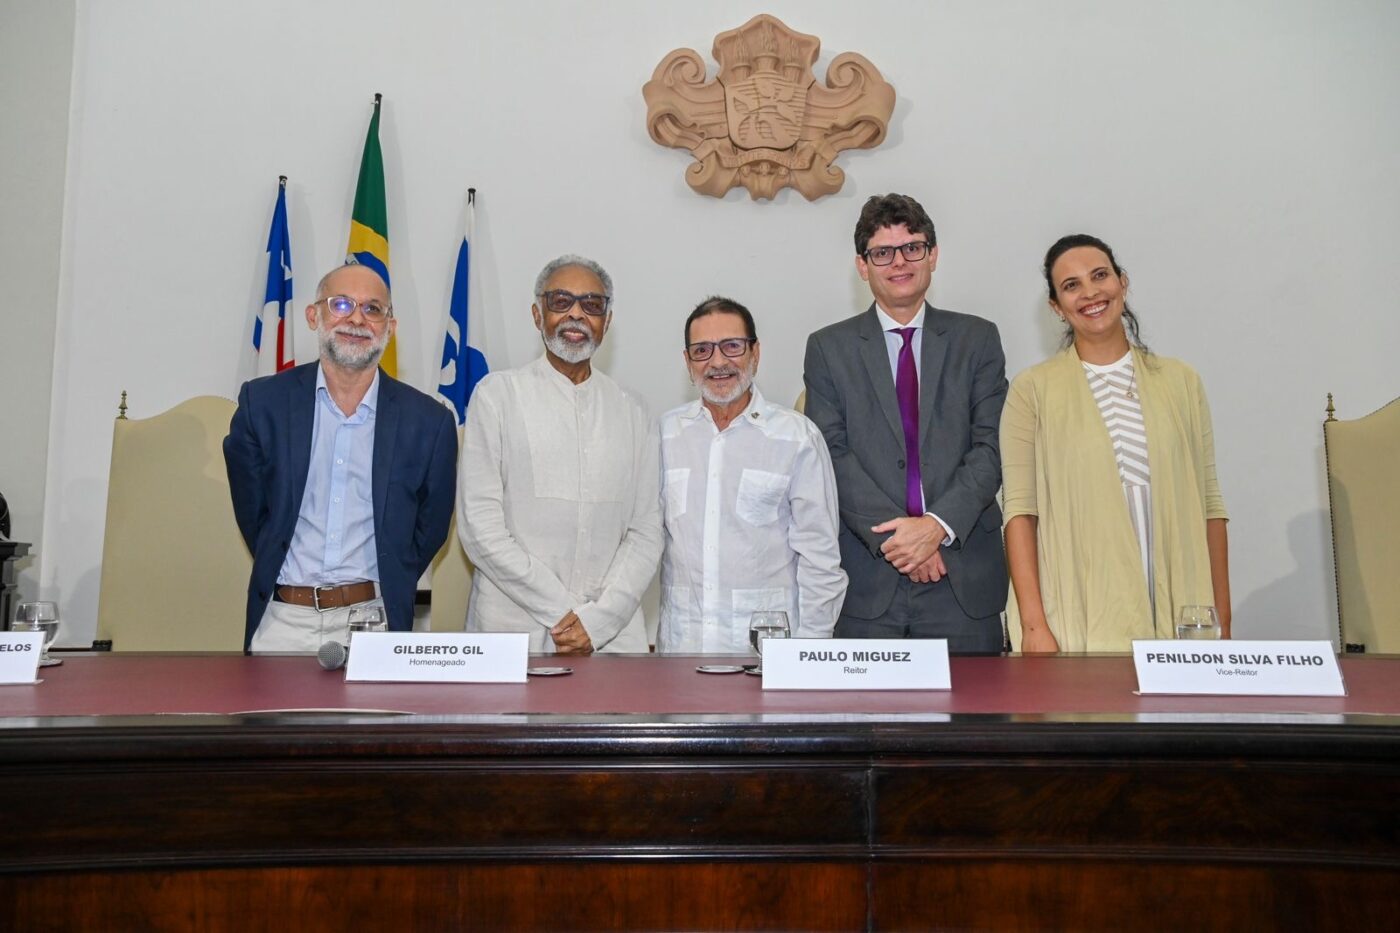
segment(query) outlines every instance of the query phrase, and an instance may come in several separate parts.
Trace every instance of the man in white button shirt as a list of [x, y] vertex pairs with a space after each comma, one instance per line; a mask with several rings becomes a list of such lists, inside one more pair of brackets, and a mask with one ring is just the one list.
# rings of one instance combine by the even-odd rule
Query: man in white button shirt
[[656, 429], [643, 402], [590, 364], [612, 320], [613, 280], [595, 261], [569, 254], [549, 262], [536, 279], [532, 315], [544, 343], [544, 355], [522, 368], [489, 374], [476, 386], [466, 416], [457, 505], [458, 532], [475, 571], [467, 618], [467, 631], [527, 632], [534, 653], [647, 652], [648, 645], [640, 601], [654, 574], [661, 551], [658, 448]]
[[768, 402], [753, 383], [761, 354], [753, 318], [744, 305], [718, 296], [701, 303], [685, 322], [685, 360], [702, 398], [665, 414], [661, 423], [665, 543], [658, 650], [677, 653], [746, 653], [751, 614], [758, 610], [785, 610], [795, 637], [822, 638], [831, 636], [847, 585], [837, 544], [838, 512], [835, 480], [826, 444], [817, 428], [797, 411]]

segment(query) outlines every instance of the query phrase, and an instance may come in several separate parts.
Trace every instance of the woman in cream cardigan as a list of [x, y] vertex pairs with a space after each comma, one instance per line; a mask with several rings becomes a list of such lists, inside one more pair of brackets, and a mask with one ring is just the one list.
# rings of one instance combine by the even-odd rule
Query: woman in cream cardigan
[[1024, 652], [1128, 651], [1134, 639], [1173, 637], [1176, 611], [1182, 605], [1216, 605], [1227, 638], [1230, 624], [1226, 514], [1216, 477], [1211, 420], [1201, 380], [1187, 364], [1150, 353], [1140, 342], [1137, 320], [1125, 302], [1128, 281], [1108, 245], [1095, 237], [1079, 234], [1062, 237], [1049, 250], [1043, 263], [1051, 307], [1068, 328], [1063, 351], [1017, 376], [1010, 388], [1001, 423], [1006, 548], [1013, 591], [1008, 610], [1012, 646]]

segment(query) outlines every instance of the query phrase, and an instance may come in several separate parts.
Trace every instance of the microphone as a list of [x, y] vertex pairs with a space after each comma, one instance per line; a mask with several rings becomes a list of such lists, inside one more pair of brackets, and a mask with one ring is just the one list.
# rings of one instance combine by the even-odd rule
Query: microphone
[[348, 658], [349, 650], [347, 646], [334, 641], [329, 641], [322, 644], [317, 653], [317, 659], [323, 669], [328, 670], [338, 670], [346, 665]]

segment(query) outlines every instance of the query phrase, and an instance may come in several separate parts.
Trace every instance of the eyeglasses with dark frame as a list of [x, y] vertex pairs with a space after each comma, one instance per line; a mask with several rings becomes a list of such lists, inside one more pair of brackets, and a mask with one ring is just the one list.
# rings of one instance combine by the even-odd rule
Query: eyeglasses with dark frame
[[927, 240], [906, 242], [897, 246], [886, 246], [872, 247], [861, 254], [866, 261], [877, 266], [885, 266], [893, 263], [896, 250], [900, 252], [907, 262], [917, 262], [922, 260], [929, 254], [931, 247]]
[[348, 317], [358, 308], [363, 316], [367, 321], [377, 323], [385, 320], [392, 315], [392, 306], [384, 306], [376, 301], [358, 302], [352, 297], [337, 295], [320, 299], [334, 316], [341, 318]]
[[544, 291], [537, 297], [543, 301], [546, 309], [555, 314], [562, 314], [568, 312], [576, 302], [586, 314], [593, 316], [601, 316], [607, 313], [611, 300], [611, 296], [595, 293], [576, 294], [562, 289]]
[[685, 347], [687, 358], [694, 362], [703, 362], [712, 358], [717, 347], [724, 357], [733, 359], [743, 356], [751, 344], [756, 343], [756, 338], [746, 338], [728, 338], [718, 341], [702, 341], [689, 344]]

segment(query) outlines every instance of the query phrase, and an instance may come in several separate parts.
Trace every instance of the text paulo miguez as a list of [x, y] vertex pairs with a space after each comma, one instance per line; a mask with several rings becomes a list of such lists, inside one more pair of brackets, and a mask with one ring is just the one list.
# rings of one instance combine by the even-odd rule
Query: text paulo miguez
[[[1148, 664], [1183, 664], [1190, 665], [1209, 664], [1218, 666], [1217, 673], [1224, 675], [1236, 675], [1253, 676], [1258, 674], [1257, 668], [1266, 666], [1293, 667], [1319, 667], [1325, 664], [1324, 656], [1316, 654], [1261, 654], [1210, 652], [1148, 652], [1144, 658]], [[1226, 667], [1233, 664], [1233, 669]]]
[[[911, 663], [911, 651], [869, 651], [859, 650], [850, 652], [844, 651], [799, 651], [798, 658], [799, 662], [862, 663], [876, 662], [885, 663]], [[843, 673], [866, 673], [866, 668], [843, 667]]]

